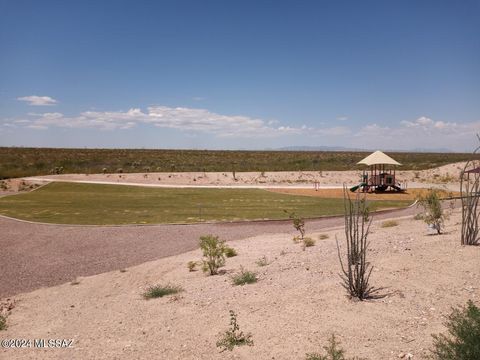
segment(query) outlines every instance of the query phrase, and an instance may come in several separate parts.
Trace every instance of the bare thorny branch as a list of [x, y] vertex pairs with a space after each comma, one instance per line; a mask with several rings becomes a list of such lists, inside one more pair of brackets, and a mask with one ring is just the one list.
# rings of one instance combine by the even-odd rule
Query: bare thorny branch
[[378, 293], [381, 289], [370, 286], [369, 281], [373, 268], [367, 259], [369, 243], [367, 240], [372, 219], [368, 219], [369, 215], [365, 199], [360, 199], [357, 193], [356, 198], [353, 202], [350, 198], [347, 188], [344, 185], [344, 212], [345, 228], [346, 246], [347, 250], [346, 255], [346, 263], [345, 265], [340, 252], [340, 247], [337, 239], [337, 249], [342, 272], [340, 275], [343, 281], [342, 285], [348, 292], [350, 296], [361, 300], [384, 297]]
[[[468, 170], [476, 169], [480, 166], [479, 161], [475, 159], [475, 155], [480, 151], [480, 145], [473, 151], [471, 160], [467, 161], [460, 176], [460, 187], [462, 206], [462, 217], [461, 240], [461, 245], [480, 245], [478, 220], [479, 214], [478, 209], [478, 205], [480, 197], [480, 173], [475, 172], [471, 173], [467, 173]], [[480, 137], [477, 133], [477, 138], [480, 142]]]

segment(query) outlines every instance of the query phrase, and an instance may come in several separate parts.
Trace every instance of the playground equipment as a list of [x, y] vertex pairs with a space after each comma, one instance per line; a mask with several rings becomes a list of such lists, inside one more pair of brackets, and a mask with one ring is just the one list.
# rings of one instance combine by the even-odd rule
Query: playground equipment
[[351, 187], [350, 191], [354, 192], [360, 189], [364, 192], [373, 191], [378, 192], [382, 192], [386, 191], [390, 188], [396, 191], [405, 191], [406, 187], [406, 183], [401, 183], [396, 181], [395, 166], [402, 166], [398, 162], [380, 151], [376, 151], [357, 163], [369, 166], [369, 170], [364, 170], [361, 181], [358, 185]]

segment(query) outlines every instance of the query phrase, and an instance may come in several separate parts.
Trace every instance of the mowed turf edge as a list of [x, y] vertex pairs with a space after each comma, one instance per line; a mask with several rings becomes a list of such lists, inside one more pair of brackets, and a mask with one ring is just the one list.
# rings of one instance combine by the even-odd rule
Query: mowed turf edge
[[[221, 222], [251, 220], [279, 220], [289, 218], [285, 211], [293, 211], [302, 217], [309, 218], [343, 214], [343, 199], [322, 198], [275, 193], [260, 189], [228, 189], [156, 188], [94, 184], [66, 183], [54, 182], [32, 192], [0, 198], [0, 214], [10, 217], [28, 221], [49, 223], [87, 225], [159, 224], [178, 223]], [[408, 206], [410, 201], [384, 201], [369, 201], [371, 211]]]

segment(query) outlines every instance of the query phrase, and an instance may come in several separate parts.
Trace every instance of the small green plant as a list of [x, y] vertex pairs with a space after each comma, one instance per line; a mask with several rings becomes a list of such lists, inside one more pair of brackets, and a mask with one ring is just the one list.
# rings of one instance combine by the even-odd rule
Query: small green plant
[[295, 212], [289, 212], [286, 210], [283, 211], [288, 214], [290, 219], [292, 219], [294, 228], [298, 231], [299, 231], [300, 235], [299, 237], [295, 237], [294, 239], [297, 238], [301, 240], [303, 240], [305, 233], [305, 223], [303, 219], [304, 218], [299, 217]]
[[257, 273], [249, 271], [245, 271], [242, 267], [240, 273], [237, 274], [232, 276], [232, 279], [233, 285], [242, 285], [256, 283], [258, 279], [256, 274]]
[[294, 212], [289, 212], [286, 210], [283, 211], [288, 214], [290, 219], [292, 219], [294, 228], [298, 231], [299, 231], [300, 235], [298, 236], [293, 237], [293, 241], [296, 243], [302, 243], [302, 248], [304, 251], [306, 247], [312, 246], [316, 243], [313, 239], [309, 238], [305, 238], [305, 224], [304, 219], [300, 217]]
[[189, 261], [187, 264], [187, 266], [190, 272], [196, 271], [196, 267], [197, 263], [196, 261]]
[[305, 237], [303, 240], [303, 246], [306, 247], [311, 247], [315, 245], [315, 240], [309, 237]]
[[168, 284], [169, 285], [157, 285], [151, 286], [143, 293], [143, 297], [146, 299], [159, 298], [168, 295], [175, 294], [184, 290], [181, 287]]
[[329, 238], [329, 235], [327, 234], [320, 234], [319, 236], [319, 240], [324, 240]]
[[381, 226], [382, 228], [386, 228], [398, 226], [398, 222], [394, 220], [386, 220], [388, 221], [384, 221]]
[[419, 196], [417, 200], [418, 200], [419, 205], [423, 207], [424, 211], [423, 219], [426, 223], [434, 228], [437, 232], [437, 234], [441, 234], [441, 233], [446, 216], [444, 213], [440, 200], [439, 191], [435, 189], [430, 189], [427, 194]]
[[208, 235], [200, 237], [200, 247], [203, 253], [203, 272], [209, 272], [211, 276], [218, 274], [218, 269], [225, 265], [225, 256], [226, 248], [224, 240], [220, 240], [218, 236]]
[[420, 213], [416, 214], [413, 218], [415, 220], [423, 220], [423, 218], [424, 218], [422, 213]]
[[234, 248], [226, 246], [225, 249], [225, 254], [227, 258], [234, 257], [238, 255], [237, 251]]
[[237, 316], [233, 310], [230, 310], [230, 324], [231, 328], [225, 332], [217, 342], [216, 346], [222, 349], [221, 352], [228, 350], [231, 351], [233, 350], [235, 346], [242, 346], [244, 345], [253, 346], [252, 334], [250, 333], [244, 334], [240, 329], [237, 320]]
[[[340, 346], [340, 342], [336, 340], [334, 333], [329, 340], [329, 345], [323, 347], [327, 355], [323, 355], [319, 353], [306, 353], [306, 360], [349, 360], [345, 356], [345, 352]], [[351, 358], [351, 360], [359, 359], [357, 358]]]
[[437, 335], [433, 335], [434, 341], [433, 358], [439, 360], [476, 360], [480, 359], [480, 309], [472, 301], [468, 301], [467, 306], [465, 307], [453, 309], [452, 313], [448, 317], [446, 324], [449, 334], [448, 336], [443, 334]]
[[260, 267], [266, 266], [268, 265], [268, 261], [265, 255], [264, 256], [260, 258], [257, 261], [256, 259], [256, 264]]
[[5, 316], [1, 314], [0, 315], [0, 331], [5, 330], [7, 329], [7, 325], [6, 316]]

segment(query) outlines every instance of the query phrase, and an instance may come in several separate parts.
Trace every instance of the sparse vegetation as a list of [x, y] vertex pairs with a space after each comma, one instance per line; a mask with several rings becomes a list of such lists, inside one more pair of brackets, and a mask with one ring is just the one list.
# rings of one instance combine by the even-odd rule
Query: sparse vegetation
[[310, 246], [314, 246], [315, 242], [313, 239], [305, 237], [305, 224], [304, 219], [299, 216], [294, 212], [288, 212], [287, 210], [283, 210], [289, 215], [289, 217], [293, 222], [293, 226], [300, 234], [299, 236], [295, 236], [292, 240], [296, 243], [302, 243], [302, 249], [305, 250], [305, 248]]
[[5, 316], [2, 314], [0, 314], [0, 331], [8, 329], [7, 328], [7, 323], [6, 316]]
[[304, 247], [311, 247], [315, 245], [315, 240], [309, 237], [305, 237], [303, 240]]
[[189, 261], [187, 264], [187, 266], [190, 272], [196, 271], [197, 262], [195, 261]]
[[438, 335], [433, 335], [434, 341], [433, 358], [439, 360], [476, 360], [480, 359], [480, 309], [470, 300], [465, 307], [453, 309], [452, 313], [449, 315], [446, 324], [449, 335], [442, 334]]
[[350, 296], [363, 300], [370, 298], [377, 297], [376, 293], [380, 290], [369, 285], [370, 276], [373, 268], [369, 261], [367, 261], [368, 249], [368, 243], [367, 239], [372, 219], [367, 220], [368, 212], [366, 209], [366, 203], [360, 199], [358, 194], [353, 202], [349, 195], [348, 189], [344, 186], [344, 204], [345, 208], [344, 212], [346, 247], [346, 260], [344, 265], [340, 251], [340, 247], [337, 239], [337, 247], [342, 273], [341, 275], [343, 287], [347, 290]]
[[398, 226], [398, 222], [394, 220], [386, 220], [388, 221], [384, 221], [381, 225], [382, 228], [386, 228]]
[[305, 233], [305, 224], [304, 219], [300, 217], [294, 212], [290, 212], [286, 210], [284, 210], [287, 215], [288, 213], [289, 218], [292, 219], [293, 223], [293, 227], [300, 233], [300, 236], [294, 238], [295, 241], [298, 242], [297, 240], [303, 240]]
[[437, 232], [437, 234], [441, 234], [441, 233], [446, 216], [443, 210], [442, 205], [440, 200], [439, 191], [435, 189], [431, 189], [424, 195], [420, 195], [418, 198], [418, 202], [420, 206], [424, 209], [423, 219], [428, 225], [433, 227]]
[[[0, 147], [0, 179], [38, 175], [47, 175], [51, 169], [63, 167], [63, 173], [101, 173], [103, 168], [112, 169], [121, 169], [126, 172], [138, 172], [142, 165], [158, 171], [167, 172], [173, 171], [182, 172], [188, 171], [192, 172], [213, 171], [221, 172], [232, 168], [232, 163], [236, 172], [249, 171], [253, 172], [272, 171], [311, 171], [350, 170], [356, 167], [356, 163], [369, 154], [364, 152], [335, 152], [299, 151], [233, 151], [177, 150], [123, 149], [67, 149]], [[403, 170], [418, 170], [430, 168], [467, 160], [471, 158], [471, 154], [443, 153], [407, 153], [402, 152], [388, 154], [403, 164]]]
[[3, 190], [8, 190], [9, 188], [8, 183], [5, 181], [1, 180], [0, 183], [0, 189]]
[[266, 256], [265, 255], [260, 258], [256, 260], [256, 264], [260, 267], [263, 267], [268, 265], [269, 264]]
[[226, 350], [232, 351], [235, 346], [242, 346], [244, 345], [253, 346], [252, 334], [250, 333], [244, 334], [240, 329], [237, 321], [237, 317], [236, 313], [232, 310], [230, 310], [230, 329], [225, 332], [217, 342], [216, 346], [222, 349], [222, 352]]
[[240, 273], [237, 274], [232, 276], [232, 283], [237, 286], [255, 283], [258, 281], [257, 275], [256, 273], [251, 271], [247, 271], [242, 268], [241, 269]]
[[[318, 353], [306, 353], [306, 360], [349, 360], [345, 356], [345, 352], [340, 346], [340, 342], [336, 340], [335, 336], [333, 333], [329, 341], [329, 345], [323, 347], [325, 351], [325, 355]], [[350, 360], [354, 360], [357, 358], [350, 358]]]
[[218, 274], [218, 269], [225, 265], [225, 252], [226, 248], [224, 240], [220, 240], [218, 236], [208, 235], [200, 237], [200, 247], [203, 253], [203, 272], [209, 272], [210, 275], [214, 275]]
[[184, 290], [181, 287], [168, 284], [169, 285], [156, 285], [148, 287], [146, 291], [143, 293], [143, 297], [146, 299], [158, 298], [169, 295], [178, 293]]
[[421, 213], [417, 213], [413, 218], [413, 219], [418, 221], [419, 220], [423, 220], [424, 218], [423, 214]]
[[237, 249], [235, 249], [231, 247], [226, 246], [225, 249], [225, 254], [227, 258], [229, 258], [237, 256], [238, 254], [236, 250]]
[[329, 238], [329, 235], [327, 234], [320, 234], [319, 236], [319, 240], [324, 240]]

